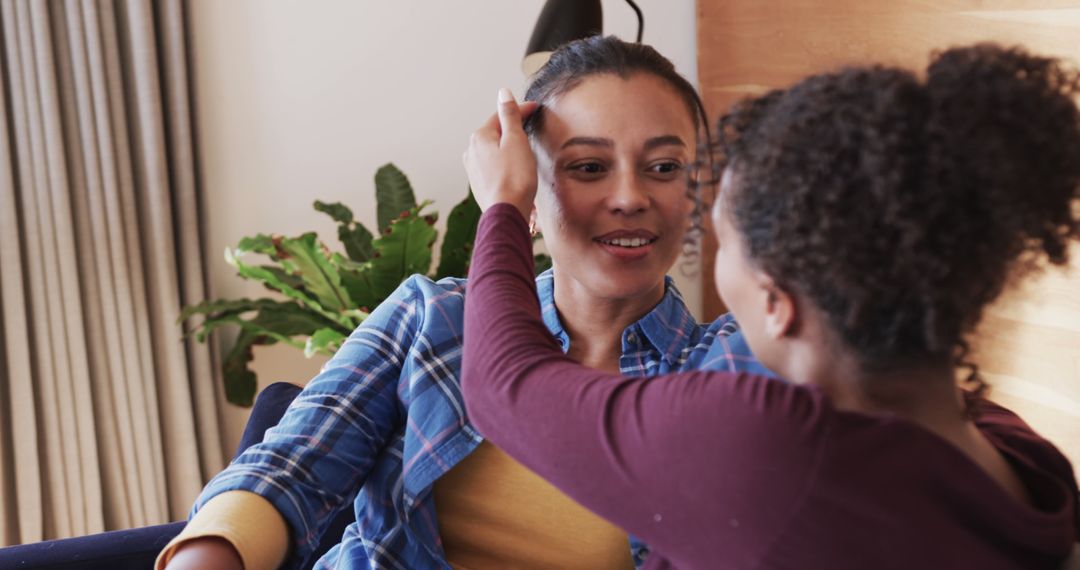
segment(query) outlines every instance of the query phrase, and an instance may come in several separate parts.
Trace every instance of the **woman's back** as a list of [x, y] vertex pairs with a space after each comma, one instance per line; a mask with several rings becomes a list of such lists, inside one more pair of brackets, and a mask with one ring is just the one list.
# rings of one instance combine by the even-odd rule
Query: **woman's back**
[[[1036, 506], [1027, 506], [1011, 496], [965, 453], [926, 429], [900, 417], [838, 410], [821, 388], [751, 375], [697, 371], [651, 379], [622, 377], [584, 368], [551, 350], [533, 350], [552, 343], [539, 328], [530, 326], [531, 308], [512, 301], [528, 294], [529, 241], [523, 230], [518, 236], [509, 229], [524, 222], [512, 206], [498, 205], [482, 218], [469, 293], [487, 302], [466, 306], [465, 397], [475, 425], [511, 455], [585, 506], [648, 541], [654, 550], [646, 568], [1056, 568], [1068, 555], [1078, 536], [1076, 480], [1066, 459], [1013, 414], [982, 399], [972, 398], [969, 410], [979, 431], [1007, 458]], [[523, 279], [502, 279], [508, 269], [522, 274]], [[552, 409], [559, 409], [558, 421], [551, 421]], [[649, 461], [627, 461], [628, 457], [646, 457]], [[484, 350], [470, 349], [475, 340]]]
[[963, 451], [928, 430], [903, 419], [827, 409], [823, 412], [819, 456], [804, 494], [792, 509], [791, 517], [761, 556], [761, 566], [781, 568], [967, 568], [1055, 568], [1076, 539], [1076, 484], [1069, 462], [1048, 442], [1039, 437], [1014, 414], [984, 400], [978, 400], [974, 420], [979, 430], [1007, 460], [1033, 504], [1021, 503]]

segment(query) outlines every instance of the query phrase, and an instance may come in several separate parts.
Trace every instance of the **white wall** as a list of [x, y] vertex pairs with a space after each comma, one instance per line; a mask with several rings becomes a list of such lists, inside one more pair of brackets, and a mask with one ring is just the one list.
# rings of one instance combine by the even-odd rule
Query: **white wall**
[[[525, 85], [519, 62], [544, 0], [365, 1], [353, 0], [200, 0], [192, 1], [190, 22], [198, 131], [208, 233], [211, 288], [218, 297], [260, 296], [265, 290], [237, 278], [219, 254], [242, 237], [260, 232], [294, 234], [314, 229], [329, 243], [336, 242], [333, 223], [310, 208], [315, 199], [346, 202], [369, 228], [375, 226], [373, 174], [380, 165], [393, 161], [408, 174], [419, 199], [434, 199], [442, 217], [465, 195], [467, 183], [460, 161], [469, 134], [493, 111], [498, 87], [509, 86], [520, 96]], [[696, 84], [695, 6], [693, 0], [637, 0], [646, 17], [645, 40], [675, 62], [680, 71]], [[322, 363], [308, 360], [291, 348], [257, 349], [255, 365], [261, 387], [279, 379], [304, 384]], [[620, 0], [604, 0], [605, 31], [632, 40], [637, 30], [633, 11]], [[228, 405], [223, 437], [230, 451], [238, 440], [248, 411]], [[683, 276], [674, 275], [693, 310], [700, 312], [699, 276]]]

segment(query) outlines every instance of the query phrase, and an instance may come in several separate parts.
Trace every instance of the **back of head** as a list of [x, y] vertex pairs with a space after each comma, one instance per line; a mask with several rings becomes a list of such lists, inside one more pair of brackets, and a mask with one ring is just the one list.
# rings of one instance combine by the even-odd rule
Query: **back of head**
[[1066, 264], [1069, 241], [1080, 236], [1080, 118], [1075, 99], [1080, 89], [1078, 74], [1055, 59], [1033, 56], [1022, 49], [985, 44], [945, 51], [933, 58], [923, 82], [907, 71], [886, 67], [861, 67], [810, 77], [791, 87], [745, 103], [719, 121], [719, 145], [738, 182], [724, 200], [754, 262], [780, 283], [811, 300], [827, 317], [837, 337], [854, 350], [868, 370], [927, 359], [961, 358], [966, 349], [965, 336], [975, 328], [986, 305], [997, 297], [1011, 278], [1043, 261]]

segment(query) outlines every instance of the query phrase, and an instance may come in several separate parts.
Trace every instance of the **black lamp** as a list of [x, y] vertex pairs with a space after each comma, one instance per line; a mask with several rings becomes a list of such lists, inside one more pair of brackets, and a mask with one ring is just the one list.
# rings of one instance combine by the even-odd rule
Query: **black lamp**
[[[600, 0], [547, 0], [536, 23], [522, 63], [522, 69], [527, 76], [531, 76], [545, 64], [554, 50], [565, 43], [602, 33], [602, 9]], [[636, 13], [638, 20], [637, 43], [641, 42], [643, 30], [643, 17], [640, 8], [631, 0], [626, 0]]]

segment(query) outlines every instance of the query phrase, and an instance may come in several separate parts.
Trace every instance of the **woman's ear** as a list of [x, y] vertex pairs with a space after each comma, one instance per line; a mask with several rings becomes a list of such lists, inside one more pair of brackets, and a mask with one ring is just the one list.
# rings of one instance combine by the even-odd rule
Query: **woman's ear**
[[535, 237], [541, 233], [541, 229], [538, 222], [538, 217], [536, 208], [534, 206], [530, 213], [529, 220], [529, 230], [531, 235]]
[[770, 280], [765, 285], [766, 290], [765, 333], [769, 338], [776, 339], [788, 336], [794, 332], [798, 314], [798, 307], [795, 297], [788, 291]]

